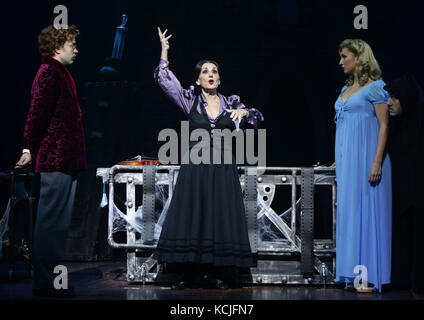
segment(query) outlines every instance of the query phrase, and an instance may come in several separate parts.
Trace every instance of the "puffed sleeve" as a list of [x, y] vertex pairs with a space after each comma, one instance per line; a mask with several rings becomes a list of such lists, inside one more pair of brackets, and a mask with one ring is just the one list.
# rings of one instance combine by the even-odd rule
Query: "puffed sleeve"
[[385, 82], [382, 80], [377, 80], [375, 83], [371, 84], [371, 87], [368, 94], [368, 99], [374, 106], [374, 104], [383, 103], [387, 103], [389, 96], [388, 91], [384, 90]]
[[184, 113], [189, 114], [192, 104], [194, 100], [194, 86], [190, 86], [189, 89], [183, 89], [179, 81], [172, 71], [169, 68], [169, 62], [161, 59], [159, 64], [155, 70], [154, 75], [154, 79], [159, 85], [162, 90]]
[[243, 118], [240, 124], [238, 124], [238, 121], [235, 122], [236, 128], [241, 127], [239, 128], [245, 129], [247, 125], [248, 124], [252, 125], [256, 128], [258, 128], [260, 124], [260, 123], [264, 121], [264, 117], [260, 111], [255, 108], [247, 108], [244, 104], [240, 102], [240, 97], [236, 95], [232, 95], [227, 98], [229, 105], [232, 105], [233, 108], [238, 109], [245, 109], [249, 112], [249, 116], [247, 118]]

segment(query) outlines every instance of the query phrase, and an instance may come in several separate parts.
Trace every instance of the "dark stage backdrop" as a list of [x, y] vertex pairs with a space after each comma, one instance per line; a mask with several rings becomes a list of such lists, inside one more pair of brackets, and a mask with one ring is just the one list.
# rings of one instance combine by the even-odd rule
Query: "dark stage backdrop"
[[[262, 110], [266, 120], [262, 128], [267, 128], [267, 159], [269, 165], [310, 165], [316, 161], [332, 164], [334, 139], [333, 106], [343, 84], [344, 76], [338, 65], [337, 44], [346, 37], [359, 37], [369, 42], [383, 70], [383, 76], [386, 81], [406, 71], [411, 71], [423, 82], [423, 50], [420, 39], [423, 28], [420, 1], [387, 2], [383, 1], [252, 1], [201, 1], [197, 0], [155, 1], [73, 1], [7, 2], [3, 11], [8, 24], [3, 27], [6, 41], [2, 43], [3, 79], [7, 81], [2, 95], [1, 124], [1, 171], [10, 168], [19, 156], [24, 122], [29, 106], [29, 90], [41, 59], [37, 47], [37, 36], [42, 28], [53, 23], [55, 5], [62, 4], [68, 8], [69, 24], [75, 24], [82, 30], [78, 45], [79, 53], [77, 61], [69, 68], [77, 81], [86, 126], [96, 119], [88, 119], [89, 106], [84, 103], [85, 82], [97, 80], [97, 74], [106, 57], [111, 56], [115, 31], [122, 13], [128, 14], [128, 31], [123, 60], [128, 68], [127, 79], [138, 83], [143, 93], [137, 103], [142, 115], [136, 124], [133, 137], [139, 153], [156, 155], [158, 150], [157, 133], [164, 128], [179, 128], [178, 122], [184, 118], [180, 111], [166, 99], [154, 82], [152, 75], [159, 60], [160, 50], [156, 27], [166, 28], [173, 34], [169, 56], [171, 67], [185, 87], [193, 83], [192, 75], [195, 63], [202, 58], [211, 58], [219, 62], [223, 69], [221, 92], [226, 95], [237, 94], [245, 104]], [[368, 30], [356, 30], [353, 26], [353, 8], [359, 4], [366, 5], [369, 13]], [[128, 109], [121, 112], [122, 118], [128, 115]]]
[[[66, 5], [69, 16], [68, 24], [77, 24], [81, 31], [78, 46], [78, 59], [69, 68], [77, 83], [85, 124], [90, 169], [83, 180], [100, 192], [100, 181], [93, 178], [97, 166], [109, 167], [117, 162], [138, 154], [156, 156], [160, 145], [157, 140], [159, 131], [164, 128], [179, 128], [183, 115], [161, 92], [153, 80], [153, 72], [160, 59], [160, 46], [156, 27], [167, 28], [171, 34], [169, 58], [171, 67], [185, 88], [193, 83], [193, 67], [198, 60], [206, 58], [218, 61], [222, 68], [222, 85], [220, 91], [226, 95], [238, 94], [246, 105], [260, 109], [266, 118], [263, 126], [267, 131], [267, 166], [309, 166], [319, 161], [326, 165], [334, 162], [334, 103], [342, 87], [345, 78], [339, 66], [338, 44], [345, 38], [362, 38], [370, 44], [382, 68], [385, 82], [408, 71], [412, 72], [423, 85], [424, 73], [422, 37], [424, 29], [420, 1], [334, 1], [276, 0], [272, 1], [230, 0], [207, 1], [197, 0], [149, 1], [122, 0], [110, 1], [62, 1], [7, 1], [2, 10], [6, 15], [1, 52], [3, 76], [6, 83], [3, 87], [0, 131], [1, 146], [0, 171], [12, 169], [20, 154], [24, 122], [29, 108], [29, 95], [32, 81], [39, 66], [40, 56], [37, 47], [37, 36], [42, 28], [52, 24], [55, 16], [53, 10], [56, 5]], [[127, 71], [124, 79], [134, 84], [131, 91], [111, 91], [114, 99], [122, 102], [113, 114], [101, 115], [87, 83], [99, 80], [98, 73], [106, 57], [111, 56], [116, 27], [123, 13], [128, 15], [128, 30], [123, 60]], [[355, 6], [360, 4], [368, 7], [368, 30], [356, 30], [353, 25]], [[81, 202], [81, 210], [88, 212], [95, 210], [95, 206], [87, 206], [87, 199]], [[110, 140], [101, 141], [102, 134]], [[112, 131], [111, 118], [116, 125]], [[80, 199], [86, 193], [80, 190]]]

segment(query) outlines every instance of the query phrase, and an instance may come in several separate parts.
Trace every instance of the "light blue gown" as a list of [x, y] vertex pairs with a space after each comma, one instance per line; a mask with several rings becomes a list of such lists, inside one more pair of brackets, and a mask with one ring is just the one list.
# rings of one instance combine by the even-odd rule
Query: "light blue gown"
[[336, 281], [350, 283], [360, 274], [354, 272], [355, 266], [360, 265], [366, 266], [368, 275], [368, 283], [374, 284], [374, 290], [381, 292], [381, 286], [390, 282], [391, 260], [392, 201], [391, 196], [391, 165], [389, 156], [385, 154], [382, 164], [382, 174], [380, 182], [374, 186], [369, 183], [369, 173], [376, 154], [379, 130], [378, 121], [373, 104], [386, 103], [388, 99], [388, 93], [383, 89], [385, 85], [384, 80], [378, 80], [369, 84], [360, 91], [354, 94], [345, 101], [340, 98], [347, 86], [343, 87], [342, 91], [335, 104], [336, 118], [336, 132], [335, 153], [337, 188], [336, 264]]

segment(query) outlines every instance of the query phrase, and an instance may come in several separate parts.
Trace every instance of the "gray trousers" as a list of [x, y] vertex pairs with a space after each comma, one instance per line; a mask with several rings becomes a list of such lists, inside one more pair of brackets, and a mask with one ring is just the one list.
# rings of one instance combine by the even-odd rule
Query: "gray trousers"
[[33, 289], [44, 290], [49, 290], [53, 289], [54, 278], [59, 275], [53, 273], [55, 266], [59, 265], [65, 251], [67, 233], [70, 225], [73, 210], [76, 187], [76, 175], [56, 171], [54, 172], [46, 172], [40, 173], [40, 195], [37, 214], [35, 224], [33, 244]]

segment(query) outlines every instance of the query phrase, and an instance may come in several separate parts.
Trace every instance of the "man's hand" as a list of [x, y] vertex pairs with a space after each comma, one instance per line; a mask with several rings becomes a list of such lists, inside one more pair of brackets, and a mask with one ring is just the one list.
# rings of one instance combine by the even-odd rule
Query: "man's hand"
[[31, 154], [26, 152], [24, 153], [23, 153], [21, 157], [17, 163], [15, 164], [15, 168], [21, 168], [26, 166], [27, 165], [31, 164], [32, 160]]

